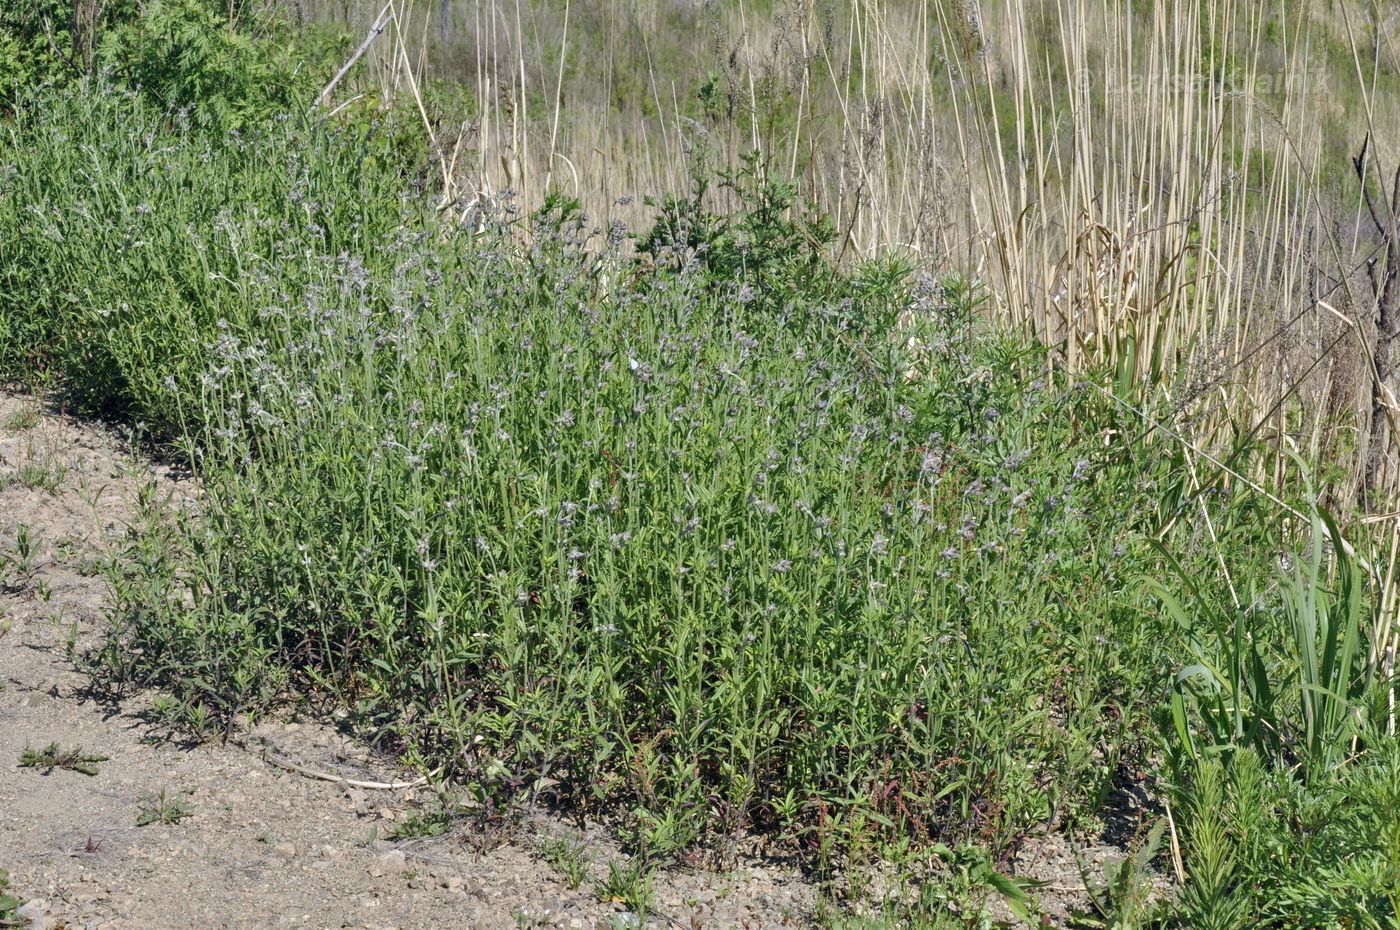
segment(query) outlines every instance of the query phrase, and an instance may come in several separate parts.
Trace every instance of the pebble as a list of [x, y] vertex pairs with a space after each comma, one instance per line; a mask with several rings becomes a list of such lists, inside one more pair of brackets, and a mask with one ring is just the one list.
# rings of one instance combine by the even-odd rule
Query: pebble
[[346, 793], [347, 808], [353, 812], [358, 816], [362, 817], [367, 815], [369, 811], [369, 805], [367, 796], [365, 792], [359, 789], [350, 788]]
[[274, 856], [287, 861], [295, 859], [298, 853], [297, 847], [291, 843], [279, 843], [273, 847], [272, 851]]
[[371, 874], [377, 877], [387, 875], [400, 873], [406, 868], [406, 855], [400, 850], [392, 850], [377, 857], [371, 867]]
[[28, 902], [15, 911], [15, 915], [21, 922], [21, 926], [27, 926], [41, 930], [49, 930], [55, 922], [48, 916], [48, 902], [43, 899], [36, 899]]

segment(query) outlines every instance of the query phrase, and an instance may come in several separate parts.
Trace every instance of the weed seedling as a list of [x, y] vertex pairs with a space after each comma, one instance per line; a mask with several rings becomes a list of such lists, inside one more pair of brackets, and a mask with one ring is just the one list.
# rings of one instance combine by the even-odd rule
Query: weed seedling
[[29, 430], [38, 425], [40, 418], [37, 408], [31, 405], [26, 404], [15, 409], [6, 416], [3, 423], [3, 428], [10, 432], [21, 432]]
[[570, 839], [549, 837], [540, 840], [536, 847], [540, 857], [562, 875], [572, 891], [578, 889], [588, 876], [589, 859], [584, 844]]
[[169, 797], [163, 789], [158, 796], [149, 799], [141, 805], [136, 822], [137, 827], [152, 825], [175, 825], [191, 814], [192, 808], [182, 794]]
[[1160, 853], [1166, 822], [1162, 821], [1153, 828], [1142, 845], [1117, 864], [1106, 864], [1102, 881], [1095, 879], [1088, 864], [1078, 849], [1074, 848], [1074, 856], [1094, 913], [1076, 915], [1076, 919], [1086, 927], [1115, 927], [1123, 930], [1154, 925], [1161, 903], [1155, 900], [1151, 862]]
[[83, 577], [96, 577], [102, 575], [105, 569], [105, 560], [100, 555], [90, 554], [80, 558], [75, 567], [76, 572]]
[[603, 902], [623, 904], [644, 922], [653, 900], [653, 893], [650, 873], [643, 862], [637, 858], [625, 863], [619, 862], [610, 862], [608, 876], [598, 885], [598, 897]]
[[524, 909], [520, 909], [513, 912], [513, 916], [519, 930], [537, 930], [551, 925], [550, 915], [548, 911], [537, 913]]
[[25, 488], [42, 490], [52, 495], [57, 495], [66, 476], [67, 468], [58, 463], [40, 460], [27, 462], [21, 465], [18, 471], [18, 480]]
[[27, 748], [20, 754], [19, 767], [43, 769], [43, 774], [48, 775], [56, 769], [64, 769], [90, 776], [98, 775], [97, 763], [107, 761], [109, 757], [98, 754], [85, 752], [80, 746], [62, 750], [57, 742], [53, 742], [41, 750]]
[[0, 553], [0, 568], [5, 569], [0, 575], [0, 589], [12, 593], [20, 592], [27, 587], [35, 572], [38, 548], [36, 535], [30, 525], [21, 523], [16, 526], [15, 548], [12, 552]]
[[38, 549], [38, 541], [32, 527], [28, 524], [18, 524], [16, 532], [16, 564], [25, 574], [31, 574], [34, 570], [36, 557]]
[[409, 813], [402, 822], [392, 826], [387, 838], [395, 840], [430, 838], [443, 835], [449, 830], [452, 821], [451, 812], [446, 806], [438, 805], [431, 807], [418, 809]]

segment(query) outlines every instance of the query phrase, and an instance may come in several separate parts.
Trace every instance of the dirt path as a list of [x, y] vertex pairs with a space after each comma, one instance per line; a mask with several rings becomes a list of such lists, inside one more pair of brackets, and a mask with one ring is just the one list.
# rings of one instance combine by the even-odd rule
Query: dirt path
[[[124, 534], [139, 488], [152, 483], [161, 496], [190, 494], [173, 476], [126, 453], [117, 438], [102, 429], [54, 416], [31, 399], [0, 393], [0, 670], [0, 868], [10, 870], [13, 893], [28, 903], [19, 916], [43, 928], [428, 928], [633, 927], [637, 921], [621, 904], [601, 902], [596, 884], [619, 854], [600, 829], [579, 830], [544, 817], [530, 822], [507, 842], [482, 851], [459, 831], [431, 839], [394, 842], [385, 839], [422, 798], [424, 789], [363, 790], [297, 773], [266, 761], [267, 751], [320, 774], [377, 782], [412, 779], [324, 724], [302, 721], [263, 725], [239, 745], [181, 747], [148, 724], [149, 696], [112, 709], [85, 697], [86, 678], [70, 662], [70, 642], [79, 652], [101, 633], [105, 588], [98, 562]], [[802, 926], [809, 923], [816, 893], [795, 874], [755, 864], [722, 874], [679, 870], [656, 877], [652, 926], [705, 928]], [[580, 842], [590, 860], [587, 876], [575, 890], [535, 853], [543, 836]], [[22, 752], [55, 744], [101, 756], [94, 774], [20, 766]], [[158, 806], [162, 791], [167, 805], [179, 798], [190, 812], [176, 823], [136, 824]]]

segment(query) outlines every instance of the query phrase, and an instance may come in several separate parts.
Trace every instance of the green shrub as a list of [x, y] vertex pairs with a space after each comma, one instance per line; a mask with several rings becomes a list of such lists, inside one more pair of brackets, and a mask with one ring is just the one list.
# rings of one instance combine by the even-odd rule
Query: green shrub
[[1376, 733], [1369, 751], [1346, 767], [1306, 785], [1289, 772], [1268, 768], [1251, 748], [1223, 757], [1203, 757], [1192, 764], [1175, 791], [1181, 818], [1181, 837], [1187, 881], [1177, 903], [1177, 926], [1208, 928], [1264, 927], [1269, 928], [1327, 927], [1392, 928], [1400, 911], [1400, 755], [1393, 738]]
[[0, 7], [0, 114], [9, 112], [21, 96], [37, 85], [67, 82], [88, 73], [95, 65], [96, 41], [105, 22], [129, 19], [138, 8], [132, 0], [121, 0], [102, 6], [74, 3], [69, 0], [14, 0]]
[[275, 13], [245, 11], [238, 21], [229, 21], [229, 5], [213, 0], [117, 0], [106, 4], [65, 0], [19, 0], [0, 11], [0, 112], [12, 111], [37, 84], [69, 84], [102, 73], [107, 80], [141, 91], [156, 104], [173, 109], [188, 109], [195, 120], [227, 129], [258, 123], [275, 114], [304, 112], [345, 40], [321, 30], [296, 31]]
[[[654, 261], [676, 268], [693, 262], [715, 280], [741, 282], [749, 298], [779, 304], [795, 289], [810, 296], [837, 287], [838, 274], [828, 251], [837, 234], [830, 218], [799, 202], [796, 183], [774, 175], [774, 168], [756, 152], [745, 155], [742, 166], [711, 174], [707, 156], [700, 152], [697, 157], [699, 163], [688, 196], [668, 196], [652, 202], [659, 214], [651, 229], [637, 240], [637, 250]], [[726, 199], [741, 205], [739, 209], [723, 208]]]
[[312, 85], [323, 70], [308, 52], [315, 48], [294, 44], [286, 28], [267, 30], [256, 36], [233, 27], [220, 12], [224, 5], [201, 0], [152, 0], [142, 6], [141, 12], [113, 25], [101, 37], [97, 57], [99, 66], [127, 85], [140, 89], [168, 108], [190, 108], [199, 118], [224, 128], [236, 128], [263, 121], [277, 114], [305, 108], [316, 88]]
[[[336, 692], [421, 754], [448, 760], [504, 797], [546, 775], [574, 805], [627, 805], [633, 844], [660, 855], [722, 828], [784, 826], [819, 848], [854, 822], [998, 844], [1058, 811], [1090, 809], [1151, 706], [1168, 631], [1143, 612], [1130, 567], [1150, 555], [1135, 534], [1156, 457], [1103, 452], [1103, 432], [1125, 428], [1101, 394], [1037, 382], [1038, 350], [972, 326], [972, 290], [955, 282], [893, 287], [889, 269], [781, 279], [762, 255], [714, 273], [694, 264], [613, 274], [620, 257], [583, 252], [589, 225], [563, 202], [539, 218], [528, 250], [505, 231], [470, 237], [437, 230], [417, 199], [343, 186], [339, 144], [300, 139], [298, 127], [273, 130], [202, 161], [203, 136], [173, 136], [121, 158], [153, 158], [195, 191], [249, 162], [256, 185], [221, 199], [217, 223], [192, 222], [200, 197], [156, 198], [142, 228], [162, 237], [159, 250], [113, 249], [96, 237], [24, 235], [45, 253], [24, 266], [65, 265], [84, 298], [63, 311], [88, 324], [56, 351], [71, 385], [99, 398], [116, 392], [151, 421], [189, 429], [205, 489], [200, 522], [178, 532], [178, 553], [134, 558], [119, 588], [127, 622], [112, 651], [128, 674], [164, 676], [190, 703], [227, 720], [277, 699], [287, 679]], [[119, 315], [94, 316], [84, 307], [94, 292], [130, 303]], [[99, 224], [124, 231], [133, 211], [113, 196]], [[121, 184], [138, 205], [144, 170]], [[59, 141], [35, 148], [62, 166]], [[333, 218], [303, 220], [312, 199]], [[897, 337], [889, 328], [901, 312], [914, 321]], [[762, 273], [769, 297], [748, 299]]]

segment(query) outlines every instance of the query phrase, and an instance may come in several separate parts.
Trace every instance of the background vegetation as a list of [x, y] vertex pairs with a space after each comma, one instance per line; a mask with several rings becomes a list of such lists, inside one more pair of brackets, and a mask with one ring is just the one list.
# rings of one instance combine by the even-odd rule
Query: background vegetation
[[[1350, 504], [1393, 482], [1391, 341], [1397, 291], [1394, 228], [1400, 57], [1394, 43], [1400, 11], [1378, 2], [1230, 4], [985, 2], [770, 2], [634, 3], [627, 0], [396, 5], [399, 41], [374, 46], [370, 70], [378, 93], [425, 92], [436, 77], [453, 81], [467, 97], [428, 127], [443, 157], [444, 179], [469, 203], [509, 188], [531, 209], [557, 188], [579, 198], [595, 221], [648, 222], [638, 201], [617, 203], [618, 193], [651, 194], [684, 188], [692, 174], [757, 149], [835, 224], [831, 253], [842, 259], [894, 253], [989, 282], [989, 309], [997, 318], [1033, 333], [1069, 368], [1107, 363], [1127, 383], [1153, 385], [1190, 415], [1176, 425], [1194, 446], [1227, 458], [1240, 434], [1282, 436], [1350, 473], [1328, 490]], [[381, 5], [327, 4], [318, 11], [361, 32]]]
[[[288, 701], [333, 700], [427, 771], [471, 785], [489, 812], [545, 803], [608, 818], [647, 871], [702, 850], [724, 863], [742, 834], [767, 834], [831, 882], [833, 925], [983, 926], [989, 889], [1032, 920], [1035, 894], [997, 871], [1036, 832], [1117, 833], [1134, 856], [1078, 919], [1088, 927], [1394, 927], [1400, 894], [1387, 328], [1394, 206], [1380, 193], [1396, 139], [1383, 131], [1395, 61], [1383, 9], [1143, 6], [572, 5], [335, 11], [356, 33], [309, 25], [315, 11], [165, 0], [144, 5], [26, 5], [0, 15], [0, 365], [9, 378], [47, 383], [80, 409], [126, 417], [195, 469], [204, 489], [197, 513], [167, 513], [155, 501], [113, 572], [114, 629], [94, 668], [109, 685], [157, 684], [186, 728], [212, 737]], [[1262, 84], [1272, 69], [1338, 81], [1351, 63], [1352, 83], [1328, 96]], [[912, 893], [880, 894], [862, 883], [886, 862], [914, 880]], [[328, 95], [320, 92], [357, 46], [369, 51]], [[684, 51], [677, 29], [711, 35], [709, 51]], [[1127, 789], [1150, 800], [1140, 817], [1113, 803]], [[1151, 893], [1152, 871], [1171, 877], [1171, 894]]]

